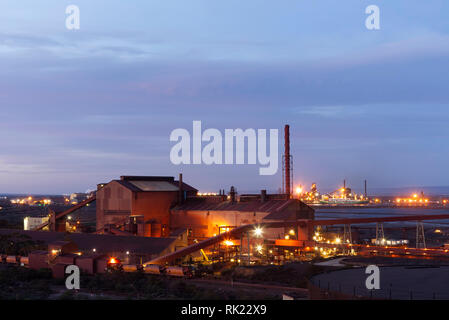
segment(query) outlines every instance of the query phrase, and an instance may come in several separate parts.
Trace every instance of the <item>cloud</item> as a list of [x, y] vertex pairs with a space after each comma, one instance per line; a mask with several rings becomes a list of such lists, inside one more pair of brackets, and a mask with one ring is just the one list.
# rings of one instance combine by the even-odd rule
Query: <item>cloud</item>
[[0, 34], [0, 46], [3, 46], [11, 48], [24, 48], [33, 49], [47, 47], [51, 47], [60, 46], [63, 44], [56, 40], [51, 37], [45, 37], [31, 34], [23, 33], [8, 33], [4, 32]]
[[77, 158], [85, 161], [89, 161], [92, 159], [97, 159], [102, 161], [106, 160], [112, 162], [117, 161], [153, 161], [162, 158], [157, 156], [148, 156], [135, 153], [115, 152], [111, 152], [99, 150], [94, 148], [92, 149], [66, 149], [61, 152], [63, 156], [68, 158], [75, 159]]
[[19, 175], [28, 174], [43, 173], [41, 172], [47, 171], [48, 168], [28, 161], [23, 161], [19, 162], [18, 160], [13, 160], [4, 158], [0, 158], [0, 174], [14, 175], [19, 174]]
[[351, 107], [337, 106], [316, 106], [314, 107], [298, 108], [297, 113], [305, 115], [309, 115], [330, 118], [345, 118], [357, 115], [363, 114], [363, 111], [361, 107], [357, 107], [355, 108]]
[[[442, 148], [437, 146], [447, 134], [447, 108], [449, 104], [449, 53], [446, 35], [392, 42], [325, 58], [265, 59], [254, 61], [247, 59], [185, 59], [176, 53], [166, 56], [162, 55], [171, 45], [164, 42], [139, 45], [135, 39], [102, 37], [96, 43], [92, 37], [83, 36], [72, 42], [63, 37], [4, 36], [0, 46], [28, 53], [24, 54], [0, 53], [0, 95], [2, 134], [14, 143], [0, 142], [1, 150], [15, 155], [0, 163], [4, 181], [13, 181], [16, 174], [42, 174], [42, 181], [86, 178], [88, 182], [78, 182], [93, 185], [104, 177], [117, 176], [128, 170], [141, 171], [171, 169], [167, 158], [169, 147], [168, 137], [170, 130], [191, 125], [192, 120], [204, 120], [206, 126], [245, 127], [281, 127], [287, 120], [292, 126], [292, 136], [296, 134], [295, 144], [301, 152], [298, 156], [298, 173], [310, 164], [309, 177], [323, 169], [323, 179], [331, 174], [347, 170], [362, 171], [366, 168], [356, 162], [361, 158], [368, 159], [373, 163], [384, 161], [386, 166], [401, 166], [404, 179], [410, 173], [405, 162], [411, 162], [410, 167], [437, 167], [442, 156], [434, 159], [408, 160], [417, 146], [428, 154]], [[231, 169], [214, 168], [213, 172], [223, 176], [223, 185], [236, 177]], [[381, 152], [387, 152], [389, 156], [381, 159]], [[202, 168], [194, 172], [201, 177]], [[54, 188], [50, 181], [47, 188]]]
[[[112, 97], [129, 101], [147, 99], [154, 104], [172, 102], [194, 103], [200, 105], [206, 101], [218, 101], [231, 104], [242, 103], [267, 105], [277, 103], [291, 107], [295, 105], [312, 106], [346, 105], [368, 103], [413, 102], [417, 101], [447, 103], [449, 99], [445, 84], [448, 78], [449, 58], [449, 37], [445, 35], [431, 34], [401, 41], [384, 43], [358, 51], [354, 50], [325, 58], [306, 58], [299, 56], [295, 59], [286, 59], [282, 62], [270, 60], [254, 62], [231, 59], [212, 60], [204, 59], [194, 60], [164, 54], [173, 44], [154, 42], [142, 42], [143, 36], [129, 39], [107, 35], [92, 37], [85, 35], [73, 38], [66, 36], [42, 37], [29, 34], [4, 34], [0, 37], [11, 48], [26, 48], [32, 50], [32, 54], [18, 55], [5, 52], [0, 55], [0, 82], [6, 82], [3, 90], [14, 94], [18, 86], [47, 99], [64, 100], [68, 95], [68, 91], [77, 90], [77, 98], [86, 100]], [[0, 91], [0, 99], [6, 95]], [[97, 94], [91, 93], [94, 86]]]

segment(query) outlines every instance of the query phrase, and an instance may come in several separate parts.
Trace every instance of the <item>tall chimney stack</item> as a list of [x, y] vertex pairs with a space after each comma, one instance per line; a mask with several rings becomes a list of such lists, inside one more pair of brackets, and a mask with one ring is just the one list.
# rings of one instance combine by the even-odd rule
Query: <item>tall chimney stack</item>
[[264, 190], [261, 190], [261, 201], [262, 203], [266, 202], [267, 198], [267, 192], [264, 188]]
[[183, 177], [181, 172], [179, 175], [179, 191], [178, 200], [181, 205], [184, 201], [184, 197], [183, 182]]
[[290, 179], [291, 175], [290, 160], [290, 138], [289, 125], [285, 125], [284, 133], [285, 141], [285, 160], [285, 180], [284, 178], [285, 184], [285, 192], [290, 198], [291, 192], [291, 183]]
[[367, 198], [367, 180], [365, 180], [365, 198]]

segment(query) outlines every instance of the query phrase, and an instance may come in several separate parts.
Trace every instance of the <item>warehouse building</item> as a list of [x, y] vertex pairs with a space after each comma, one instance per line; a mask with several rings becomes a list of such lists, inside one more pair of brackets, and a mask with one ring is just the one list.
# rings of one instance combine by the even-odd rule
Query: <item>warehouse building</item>
[[[262, 190], [260, 195], [243, 195], [239, 197], [235, 194], [234, 188], [232, 188], [229, 197], [223, 195], [212, 197], [197, 197], [188, 199], [183, 203], [171, 209], [171, 228], [188, 228], [190, 238], [194, 239], [203, 240], [229, 230], [243, 225], [264, 223], [265, 222], [292, 222], [303, 219], [314, 219], [314, 210], [302, 202], [296, 199], [290, 199], [285, 195], [268, 195], [265, 190]], [[286, 231], [284, 227], [280, 229], [271, 229], [265, 236], [271, 239], [284, 239]], [[309, 230], [305, 230], [300, 236], [305, 240], [310, 239]]]
[[[198, 190], [183, 182], [181, 174], [179, 180], [169, 177], [147, 176], [122, 176], [120, 180], [114, 180], [106, 184], [99, 185], [96, 195], [97, 203], [97, 232], [121, 235], [135, 235], [149, 237], [168, 237], [177, 230], [187, 230], [188, 240], [202, 240], [213, 236], [230, 229], [243, 225], [277, 221], [281, 222], [296, 221], [300, 219], [314, 219], [314, 210], [299, 200], [291, 198], [284, 194], [268, 194], [263, 189], [260, 194], [244, 195], [238, 196], [233, 186], [227, 196], [223, 190], [218, 196], [198, 196]], [[272, 229], [269, 237], [273, 239], [283, 238], [285, 231]], [[311, 238], [309, 230], [302, 230], [301, 239], [306, 240]]]
[[188, 197], [196, 196], [198, 190], [187, 184], [182, 182], [182, 174], [180, 177], [177, 181], [172, 177], [148, 176], [122, 176], [120, 180], [113, 180], [106, 184], [99, 185], [96, 195], [97, 203], [96, 207], [97, 213], [97, 231], [101, 232], [108, 231], [112, 231], [118, 227], [124, 231], [141, 236], [152, 237], [167, 237], [175, 229], [170, 229], [170, 208], [183, 201]]

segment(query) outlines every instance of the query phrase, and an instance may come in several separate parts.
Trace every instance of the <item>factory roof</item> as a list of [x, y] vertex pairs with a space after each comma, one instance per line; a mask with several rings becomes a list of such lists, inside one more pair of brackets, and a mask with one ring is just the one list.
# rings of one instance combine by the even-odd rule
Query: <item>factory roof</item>
[[69, 234], [60, 232], [34, 231], [27, 231], [8, 229], [0, 229], [0, 235], [17, 234], [30, 236], [35, 241], [41, 241], [47, 244], [51, 244], [58, 241], [72, 241], [77, 245], [80, 251], [87, 251], [92, 252], [93, 248], [98, 253], [103, 253], [122, 252], [129, 251], [133, 253], [144, 254], [159, 254], [172, 244], [177, 239], [173, 238], [157, 238], [147, 237], [127, 236], [105, 235], [94, 234], [74, 233]]
[[[120, 180], [111, 180], [119, 183], [130, 190], [136, 192], [144, 192], [167, 191], [179, 191], [179, 181], [177, 181], [172, 177], [144, 176], [122, 176]], [[196, 192], [198, 190], [191, 186], [183, 182], [183, 191], [192, 191]]]
[[286, 210], [278, 210], [273, 212], [272, 212], [268, 215], [264, 217], [264, 220], [295, 220], [301, 218], [297, 216], [297, 212], [296, 211]]
[[252, 212], [265, 212], [270, 213], [263, 219], [277, 220], [296, 219], [296, 211], [291, 209], [291, 205], [298, 204], [298, 211], [310, 210], [314, 210], [300, 201], [295, 199], [285, 199], [267, 200], [263, 202], [261, 200], [243, 201], [237, 201], [223, 200], [218, 197], [196, 197], [194, 198], [190, 198], [184, 203], [173, 208], [172, 211], [229, 211]]
[[129, 183], [133, 185], [142, 191], [178, 191], [179, 189], [178, 187], [173, 184], [166, 181], [129, 181]]

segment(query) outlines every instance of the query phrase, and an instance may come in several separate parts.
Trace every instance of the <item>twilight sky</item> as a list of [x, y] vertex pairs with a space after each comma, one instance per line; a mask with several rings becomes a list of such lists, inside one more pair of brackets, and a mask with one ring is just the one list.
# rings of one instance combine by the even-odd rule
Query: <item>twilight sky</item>
[[[160, 1], [76, 0], [31, 0], [1, 0], [0, 6], [0, 193], [67, 193], [87, 190], [122, 175], [176, 175], [183, 171], [185, 181], [204, 191], [215, 191], [235, 185], [239, 191], [277, 190], [281, 183], [281, 168], [275, 176], [258, 176], [259, 165], [225, 166], [188, 165], [176, 166], [170, 163], [170, 132], [178, 127], [192, 131], [192, 120], [201, 120], [205, 128], [282, 129], [284, 124], [290, 123], [295, 183], [309, 184], [316, 181], [322, 189], [336, 189], [345, 177], [355, 189], [361, 188], [364, 178], [374, 187], [427, 186], [449, 185], [449, 2], [445, 0], [344, 0], [295, 1], [219, 0]], [[70, 4], [78, 5], [81, 12], [81, 29], [73, 32], [65, 28], [65, 7]], [[380, 7], [381, 31], [370, 31], [365, 28], [365, 8], [372, 3]], [[282, 153], [282, 131], [280, 131], [280, 153]]]

